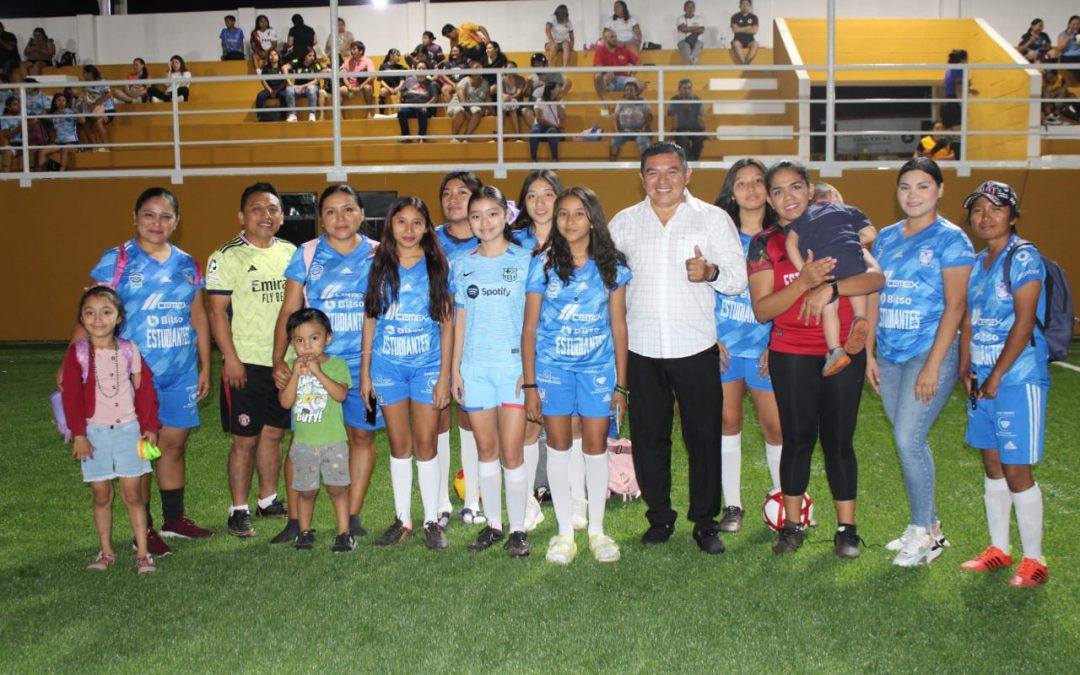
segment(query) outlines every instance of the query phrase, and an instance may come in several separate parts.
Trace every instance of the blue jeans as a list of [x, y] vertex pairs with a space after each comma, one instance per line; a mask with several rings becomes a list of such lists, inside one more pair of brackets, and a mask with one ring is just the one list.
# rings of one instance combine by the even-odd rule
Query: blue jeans
[[958, 355], [958, 341], [954, 340], [939, 370], [937, 394], [928, 405], [918, 401], [915, 396], [915, 382], [928, 357], [928, 352], [903, 363], [895, 364], [879, 359], [881, 397], [887, 415], [894, 428], [894, 438], [903, 473], [911, 511], [911, 524], [928, 529], [937, 519], [935, 497], [935, 470], [933, 457], [928, 441], [929, 432], [953, 390], [957, 381]]
[[[286, 104], [290, 108], [295, 108], [296, 104], [296, 97], [298, 94], [306, 97], [309, 103], [311, 113], [316, 113], [315, 109], [318, 105], [318, 88], [299, 86], [294, 85], [285, 87]], [[298, 111], [290, 110], [289, 114], [297, 114]]]
[[548, 144], [553, 162], [558, 160], [558, 145], [561, 139], [559, 127], [548, 127], [537, 123], [531, 127], [529, 141], [530, 151], [530, 157], [533, 162], [537, 161], [540, 142], [544, 139]]

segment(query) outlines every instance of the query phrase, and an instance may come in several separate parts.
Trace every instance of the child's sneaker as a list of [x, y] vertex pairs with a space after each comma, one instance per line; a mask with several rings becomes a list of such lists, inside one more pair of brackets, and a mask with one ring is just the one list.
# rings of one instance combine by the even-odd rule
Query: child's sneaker
[[309, 530], [301, 531], [294, 541], [294, 548], [298, 550], [310, 550], [313, 548], [315, 541], [315, 530]]
[[347, 530], [346, 532], [337, 534], [334, 544], [331, 548], [332, 552], [337, 553], [352, 552], [356, 547], [356, 542], [352, 535]]
[[577, 551], [577, 547], [572, 536], [562, 535], [555, 535], [549, 541], [548, 547], [545, 558], [548, 562], [560, 565], [568, 565], [574, 560]]
[[158, 571], [150, 554], [140, 557], [136, 557], [135, 564], [135, 568], [137, 575], [141, 576], [154, 573]]
[[602, 534], [593, 534], [589, 536], [590, 548], [596, 562], [614, 562], [619, 560], [621, 556], [621, 552], [617, 543], [609, 536]]
[[847, 353], [842, 348], [835, 348], [829, 351], [826, 361], [822, 369], [823, 376], [833, 376], [840, 372], [850, 364], [851, 360]]
[[1025, 557], [1022, 560], [1015, 575], [1010, 579], [1009, 584], [1015, 587], [1032, 587], [1040, 585], [1048, 581], [1049, 577], [1048, 568], [1042, 563], [1032, 558]]
[[864, 350], [867, 337], [869, 333], [869, 323], [866, 318], [859, 316], [855, 316], [852, 321], [847, 339], [844, 344], [844, 350], [847, 354], [852, 355], [858, 354]]
[[99, 551], [94, 561], [86, 568], [88, 571], [103, 572], [112, 567], [115, 562], [115, 556], [113, 555], [105, 554]]
[[961, 564], [961, 568], [967, 571], [978, 572], [980, 573], [999, 568], [1011, 566], [1013, 561], [1010, 555], [991, 545], [981, 554], [977, 557]]

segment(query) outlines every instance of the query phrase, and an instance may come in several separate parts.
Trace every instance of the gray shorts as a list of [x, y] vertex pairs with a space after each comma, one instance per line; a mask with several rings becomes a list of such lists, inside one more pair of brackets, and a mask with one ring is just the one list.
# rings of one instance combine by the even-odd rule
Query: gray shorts
[[344, 442], [322, 445], [306, 445], [294, 442], [290, 451], [290, 458], [293, 464], [294, 477], [293, 488], [299, 491], [313, 491], [318, 490], [321, 475], [323, 484], [330, 486], [346, 486], [350, 485], [348, 444]]

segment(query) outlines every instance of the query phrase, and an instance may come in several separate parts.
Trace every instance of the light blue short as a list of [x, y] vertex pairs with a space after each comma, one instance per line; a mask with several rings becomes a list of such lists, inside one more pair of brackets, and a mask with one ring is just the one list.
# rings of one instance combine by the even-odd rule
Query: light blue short
[[108, 481], [117, 478], [139, 477], [152, 471], [150, 461], [141, 459], [138, 454], [137, 445], [141, 435], [138, 421], [132, 421], [123, 424], [111, 425], [88, 423], [87, 428], [87, 437], [93, 449], [91, 457], [80, 461], [84, 482]]
[[353, 384], [349, 388], [347, 396], [343, 404], [343, 414], [345, 424], [351, 427], [369, 431], [374, 431], [386, 427], [380, 407], [376, 407], [376, 419], [374, 425], [369, 425], [366, 421], [367, 409], [363, 402], [359, 392], [359, 363], [354, 367], [350, 366], [350, 372]]
[[462, 365], [461, 370], [465, 391], [465, 411], [470, 412], [499, 407], [513, 407], [524, 408], [524, 394], [516, 394], [517, 384], [522, 372], [519, 367], [504, 367], [466, 366]]
[[195, 369], [174, 375], [159, 375], [155, 373], [153, 380], [159, 403], [159, 420], [163, 426], [185, 429], [197, 428], [200, 424], [198, 405], [198, 373]]
[[964, 442], [980, 450], [997, 449], [1002, 464], [1017, 465], [1030, 465], [1042, 460], [1045, 428], [1046, 399], [1050, 387], [1042, 385], [1025, 384], [1000, 387], [995, 399], [978, 399], [974, 410], [968, 405], [968, 425]]
[[429, 405], [433, 404], [433, 392], [439, 376], [439, 365], [412, 367], [374, 358], [371, 367], [372, 382], [380, 406], [392, 405], [407, 399]]
[[588, 418], [608, 418], [611, 414], [611, 398], [616, 382], [616, 372], [614, 366], [592, 371], [572, 371], [538, 363], [536, 367], [536, 384], [542, 404], [542, 411], [545, 416], [556, 416], [577, 415]]
[[744, 380], [747, 387], [754, 390], [772, 392], [773, 388], [770, 377], [760, 377], [759, 372], [758, 358], [730, 356], [728, 371], [721, 373], [721, 382], [725, 383], [740, 380]]

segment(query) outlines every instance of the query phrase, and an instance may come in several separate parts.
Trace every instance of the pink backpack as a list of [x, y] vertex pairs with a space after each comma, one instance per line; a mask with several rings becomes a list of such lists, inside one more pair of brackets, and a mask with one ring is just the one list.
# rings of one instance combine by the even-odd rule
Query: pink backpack
[[612, 495], [621, 495], [624, 501], [630, 501], [641, 496], [641, 491], [637, 483], [632, 454], [632, 447], [630, 439], [617, 439], [609, 438], [607, 447], [609, 468], [608, 495], [609, 499]]
[[[73, 437], [67, 424], [66, 417], [63, 407], [62, 396], [59, 391], [54, 391], [50, 396], [50, 402], [54, 419], [54, 423], [65, 443], [70, 442]], [[90, 342], [88, 338], [74, 343], [76, 359], [80, 366], [82, 381], [85, 385], [88, 376], [90, 355]], [[134, 346], [131, 341], [121, 338], [117, 338], [118, 348], [127, 362], [129, 373], [134, 365], [135, 353]]]

